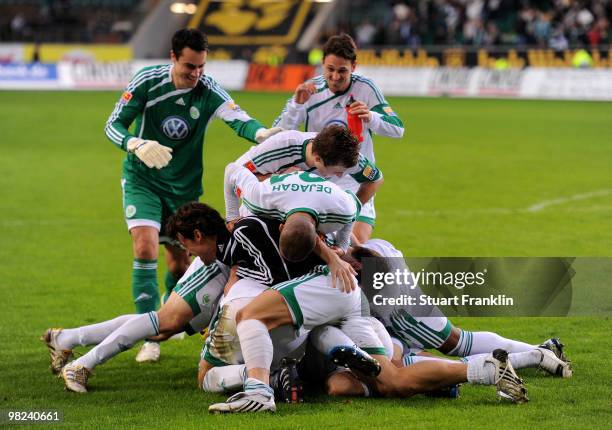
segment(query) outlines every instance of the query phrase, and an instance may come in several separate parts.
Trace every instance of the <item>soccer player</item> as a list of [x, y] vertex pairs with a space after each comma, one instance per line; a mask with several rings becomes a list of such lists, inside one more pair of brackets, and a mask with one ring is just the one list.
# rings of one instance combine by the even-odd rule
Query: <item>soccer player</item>
[[[212, 77], [204, 75], [208, 46], [207, 37], [197, 29], [181, 29], [173, 35], [170, 56], [173, 64], [147, 67], [136, 73], [120, 98], [106, 124], [105, 131], [107, 137], [119, 148], [128, 153], [123, 165], [122, 181], [124, 214], [133, 244], [132, 294], [137, 313], [154, 312], [159, 305], [157, 278], [158, 241], [166, 244], [166, 258], [168, 270], [166, 277], [166, 298], [191, 261], [180, 247], [167, 242], [161, 229], [169, 215], [184, 203], [197, 200], [202, 193], [203, 156], [203, 138], [210, 120], [219, 118], [232, 128], [237, 135], [253, 142], [260, 142], [281, 129], [267, 129], [240, 108]], [[159, 344], [147, 342], [136, 358], [138, 362], [159, 360]], [[134, 122], [133, 132], [128, 130]]]
[[[229, 268], [221, 262], [227, 249], [229, 235], [223, 219], [216, 210], [202, 203], [188, 203], [180, 208], [169, 220], [167, 230], [173, 237], [177, 237], [196, 257], [159, 311], [152, 311], [146, 314], [137, 314], [125, 315], [100, 323], [72, 329], [48, 329], [41, 339], [47, 344], [51, 359], [51, 370], [63, 377], [67, 390], [82, 393], [87, 392], [87, 381], [95, 367], [134, 345], [138, 341], [148, 338], [163, 340], [180, 331], [186, 331], [191, 334], [199, 332], [209, 324], [228, 279]], [[71, 363], [73, 348], [77, 346], [98, 345]]]
[[405, 397], [468, 381], [473, 384], [496, 385], [499, 394], [516, 402], [527, 401], [526, 392], [521, 380], [517, 377], [507, 359], [507, 352], [500, 350], [467, 363], [449, 363], [438, 361], [427, 361], [399, 369], [385, 356], [386, 350], [367, 319], [361, 316], [361, 293], [359, 288], [346, 295], [332, 287], [328, 269], [322, 266], [309, 274], [277, 285], [261, 294], [239, 312], [236, 317], [238, 335], [247, 371], [243, 391], [232, 396], [225, 402], [211, 405], [208, 410], [213, 413], [234, 413], [275, 411], [274, 393], [269, 384], [273, 350], [269, 330], [285, 325], [308, 329], [327, 324], [338, 324], [343, 330], [353, 333], [350, 337], [361, 347], [370, 349], [373, 357], [380, 363], [372, 374], [358, 374], [362, 369], [362, 357], [356, 355], [353, 348], [337, 348], [332, 356], [336, 362], [349, 368], [382, 395]]
[[[300, 124], [304, 124], [304, 130], [308, 132], [318, 132], [328, 125], [337, 123], [348, 127], [346, 107], [351, 115], [357, 115], [363, 124], [361, 152], [368, 160], [375, 162], [372, 135], [377, 134], [401, 139], [404, 129], [402, 122], [395, 114], [374, 82], [354, 72], [357, 64], [356, 45], [349, 35], [343, 34], [330, 37], [323, 47], [323, 74], [312, 79], [298, 86], [293, 96], [273, 124], [287, 130], [299, 128]], [[358, 241], [365, 242], [370, 236], [376, 219], [373, 198], [362, 209], [354, 228], [354, 233]], [[360, 184], [348, 176], [341, 180], [342, 187], [356, 192]]]
[[[254, 215], [276, 219], [285, 223], [283, 228], [292, 230], [305, 228], [309, 230], [308, 225], [315, 225], [317, 231], [323, 234], [337, 233], [337, 244], [343, 251], [348, 248], [353, 225], [361, 207], [359, 200], [352, 192], [343, 190], [333, 183], [315, 174], [304, 171], [297, 171], [285, 174], [275, 175], [261, 182], [246, 168], [236, 163], [230, 163], [225, 169], [225, 184], [226, 220], [231, 222], [242, 216]], [[312, 252], [320, 239], [310, 243], [311, 236], [306, 233], [299, 237], [301, 246], [297, 244], [286, 251], [290, 253], [283, 256], [289, 260], [298, 261]]]
[[[571, 365], [563, 351], [563, 345], [556, 339], [549, 339], [538, 346], [503, 337], [493, 332], [463, 330], [453, 325], [435, 305], [428, 309], [419, 306], [418, 315], [409, 306], [393, 305], [376, 306], [372, 300], [373, 292], [367, 288], [363, 288], [370, 303], [370, 310], [385, 326], [397, 341], [396, 345], [404, 355], [403, 363], [408, 364], [424, 360], [419, 354], [426, 349], [435, 349], [447, 355], [465, 358], [471, 356], [489, 353], [496, 349], [506, 350], [515, 369], [530, 367], [540, 367], [551, 374], [563, 377], [571, 377], [572, 373]], [[401, 252], [388, 242], [380, 239], [371, 239], [358, 248], [352, 249], [345, 258], [352, 263], [355, 270], [360, 271], [360, 263], [355, 260], [368, 256], [378, 256], [387, 257], [390, 271], [398, 270], [403, 271], [408, 269]], [[413, 288], [408, 285], [386, 285], [384, 292], [386, 297], [414, 296], [418, 297], [422, 292], [419, 287]], [[400, 363], [399, 357], [396, 357], [395, 363]], [[364, 252], [363, 248], [375, 253]]]
[[359, 143], [346, 127], [335, 124], [327, 126], [317, 133], [292, 130], [281, 132], [271, 137], [261, 144], [251, 148], [235, 162], [243, 165], [256, 174], [263, 175], [282, 173], [283, 169], [294, 168], [315, 173], [335, 183], [345, 175], [349, 175], [360, 185], [355, 194], [364, 206], [374, 195], [383, 182], [383, 177], [381, 171], [359, 152]]

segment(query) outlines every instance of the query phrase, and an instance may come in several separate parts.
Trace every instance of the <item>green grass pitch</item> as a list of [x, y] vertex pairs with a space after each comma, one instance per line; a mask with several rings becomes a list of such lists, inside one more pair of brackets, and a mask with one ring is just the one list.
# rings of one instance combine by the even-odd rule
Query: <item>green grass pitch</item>
[[[82, 396], [64, 392], [61, 383], [49, 373], [47, 351], [38, 338], [46, 327], [73, 327], [133, 312], [130, 295], [131, 243], [122, 218], [120, 183], [122, 153], [104, 138], [103, 126], [120, 92], [0, 92], [0, 239], [0, 410], [61, 410], [65, 416], [63, 426], [75, 428], [341, 428], [570, 428], [599, 428], [611, 425], [612, 388], [609, 279], [599, 279], [590, 290], [575, 293], [591, 299], [593, 312], [584, 307], [586, 316], [561, 318], [460, 318], [454, 322], [465, 329], [496, 331], [505, 336], [536, 343], [553, 336], [561, 336], [574, 363], [575, 375], [571, 380], [559, 380], [524, 371], [531, 402], [521, 406], [498, 404], [491, 387], [464, 386], [459, 400], [418, 397], [404, 400], [315, 398], [300, 407], [281, 405], [276, 416], [208, 416], [207, 406], [225, 397], [204, 394], [196, 389], [195, 376], [201, 342], [200, 336], [164, 343], [161, 363], [141, 366], [134, 361], [136, 349], [124, 353], [96, 369], [89, 394]], [[377, 161], [387, 180], [377, 197], [378, 225], [374, 235], [390, 240], [409, 256], [612, 256], [612, 103], [485, 100], [390, 98], [391, 104], [407, 126], [403, 140], [375, 138]], [[219, 121], [209, 127], [205, 153], [205, 201], [222, 209], [222, 168], [248, 147]], [[269, 125], [286, 100], [287, 94], [235, 93], [240, 106]]]

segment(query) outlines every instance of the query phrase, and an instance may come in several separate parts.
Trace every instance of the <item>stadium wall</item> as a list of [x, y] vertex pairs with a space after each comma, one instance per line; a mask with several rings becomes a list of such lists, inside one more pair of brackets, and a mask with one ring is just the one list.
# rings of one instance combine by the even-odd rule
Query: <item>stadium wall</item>
[[[373, 79], [385, 94], [393, 96], [429, 96], [484, 97], [540, 99], [589, 100], [612, 101], [612, 69], [533, 68], [496, 70], [488, 68], [425, 68], [374, 66], [362, 66], [356, 71]], [[134, 73], [142, 67], [166, 62], [166, 60], [99, 62], [17, 63], [0, 64], [0, 90], [118, 90], [123, 88]], [[297, 65], [269, 66], [255, 65], [242, 60], [207, 61], [206, 73], [215, 78], [221, 86], [229, 90], [292, 91], [298, 83], [318, 73], [314, 67]]]

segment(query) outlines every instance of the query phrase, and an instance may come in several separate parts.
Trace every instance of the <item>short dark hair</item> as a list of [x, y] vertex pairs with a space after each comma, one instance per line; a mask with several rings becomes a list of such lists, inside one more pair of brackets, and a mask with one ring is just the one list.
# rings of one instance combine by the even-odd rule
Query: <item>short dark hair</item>
[[186, 28], [178, 30], [173, 36], [172, 41], [172, 50], [176, 57], [179, 58], [184, 48], [187, 47], [197, 52], [208, 51], [208, 43], [207, 36], [201, 31], [197, 29], [192, 29]]
[[349, 60], [353, 63], [356, 61], [357, 55], [357, 47], [352, 37], [348, 34], [342, 33], [342, 34], [331, 36], [327, 41], [323, 47], [323, 59], [328, 55], [334, 55]]
[[198, 230], [205, 236], [215, 236], [226, 229], [225, 222], [217, 210], [203, 203], [197, 202], [190, 202], [180, 207], [175, 214], [170, 217], [166, 225], [166, 232], [172, 239], [177, 239], [179, 234], [188, 239], [194, 240], [194, 230]]
[[333, 124], [322, 129], [312, 141], [312, 152], [321, 158], [325, 166], [340, 165], [349, 168], [357, 164], [360, 150], [360, 144], [350, 131], [345, 127], [337, 124]]
[[316, 246], [317, 236], [314, 223], [308, 220], [304, 217], [289, 216], [280, 235], [279, 244], [279, 248], [283, 257], [290, 262], [299, 262], [304, 260], [309, 256]]

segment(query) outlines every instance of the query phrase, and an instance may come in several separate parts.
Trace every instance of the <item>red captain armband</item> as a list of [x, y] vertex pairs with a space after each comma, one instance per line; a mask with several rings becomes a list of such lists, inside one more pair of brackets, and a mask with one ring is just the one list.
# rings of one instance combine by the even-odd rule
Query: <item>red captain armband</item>
[[248, 161], [248, 162], [244, 164], [245, 169], [246, 168], [253, 173], [255, 173], [257, 172], [257, 168], [256, 167], [252, 161]]

